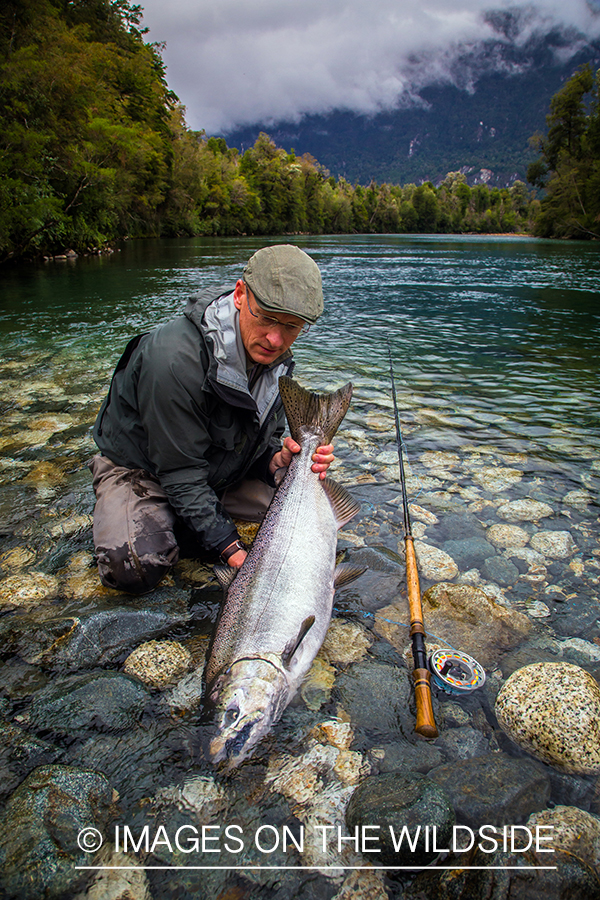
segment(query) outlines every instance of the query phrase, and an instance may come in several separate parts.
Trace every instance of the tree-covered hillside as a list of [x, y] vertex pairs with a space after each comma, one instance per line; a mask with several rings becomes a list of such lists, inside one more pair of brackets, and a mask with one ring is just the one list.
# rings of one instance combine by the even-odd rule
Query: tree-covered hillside
[[[141, 8], [125, 0], [5, 0], [0, 12], [0, 261], [56, 255], [66, 251], [95, 252], [122, 239], [147, 236], [324, 233], [401, 233], [528, 232], [539, 210], [539, 227], [550, 234], [550, 223], [563, 212], [565, 196], [577, 214], [577, 201], [587, 205], [583, 221], [589, 237], [597, 232], [597, 165], [587, 165], [590, 154], [597, 160], [597, 88], [590, 89], [588, 74], [577, 88], [554, 99], [548, 139], [540, 145], [546, 157], [533, 181], [546, 185], [547, 199], [534, 200], [520, 179], [507, 188], [468, 184], [465, 174], [455, 169], [440, 177], [439, 183], [352, 183], [344, 177], [334, 177], [312, 155], [282, 148], [264, 132], [242, 153], [220, 138], [193, 131], [186, 125], [184, 109], [168, 87], [159, 48], [145, 42]], [[589, 120], [585, 97], [590, 94], [593, 114]], [[553, 233], [573, 234], [572, 225]], [[575, 119], [565, 125], [571, 108]]]

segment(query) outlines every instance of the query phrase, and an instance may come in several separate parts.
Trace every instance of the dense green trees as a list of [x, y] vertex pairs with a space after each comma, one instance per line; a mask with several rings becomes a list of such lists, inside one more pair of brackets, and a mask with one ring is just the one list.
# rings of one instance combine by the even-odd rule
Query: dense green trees
[[536, 234], [547, 237], [600, 238], [600, 71], [594, 75], [590, 65], [580, 68], [552, 99], [550, 112], [547, 117], [548, 129], [547, 136], [536, 135], [533, 140], [541, 153], [541, 157], [528, 168], [528, 179], [534, 186], [546, 188], [534, 226]]
[[173, 98], [167, 87], [158, 51], [144, 42], [139, 28], [140, 10], [124, 0], [4, 0], [0, 25], [0, 243], [3, 253], [19, 254], [37, 248], [92, 246], [121, 234], [145, 233], [166, 193], [172, 164], [172, 151], [168, 117]]
[[[189, 234], [209, 235], [360, 232], [379, 233], [526, 231], [531, 204], [525, 186], [517, 182], [509, 191], [468, 185], [463, 174], [451, 173], [441, 185], [352, 185], [342, 178], [335, 180], [312, 156], [278, 148], [265, 133], [242, 155], [223, 140], [190, 130], [185, 121], [185, 111], [167, 84], [158, 46], [145, 43], [140, 7], [127, 0], [4, 0], [0, 9], [0, 260], [60, 252], [69, 248], [85, 252], [125, 237]], [[571, 153], [580, 152], [582, 124], [576, 117], [571, 128]], [[557, 131], [548, 146], [561, 145], [564, 139]]]

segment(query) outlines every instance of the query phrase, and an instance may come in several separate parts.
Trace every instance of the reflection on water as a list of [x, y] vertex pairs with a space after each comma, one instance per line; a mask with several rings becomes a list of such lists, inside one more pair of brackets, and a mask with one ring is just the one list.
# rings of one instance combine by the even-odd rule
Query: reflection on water
[[[536, 659], [561, 658], [593, 671], [600, 661], [597, 591], [600, 578], [598, 511], [600, 455], [598, 362], [600, 251], [597, 246], [510, 238], [359, 236], [296, 239], [321, 265], [327, 309], [319, 325], [295, 345], [296, 376], [312, 389], [330, 389], [352, 379], [354, 400], [337, 439], [337, 475], [362, 500], [362, 514], [339, 535], [350, 555], [366, 554], [370, 572], [335, 598], [345, 651], [332, 649], [254, 762], [232, 779], [216, 778], [199, 756], [193, 703], [198, 681], [121, 700], [132, 712], [125, 725], [71, 710], [68, 727], [49, 719], [49, 689], [86, 698], [90, 678], [94, 696], [112, 697], [127, 653], [145, 640], [168, 637], [184, 644], [193, 668], [200, 668], [220, 596], [207, 569], [180, 568], [174, 580], [150, 597], [133, 600], [100, 588], [92, 563], [90, 525], [93, 499], [86, 462], [94, 451], [90, 429], [116, 363], [128, 338], [178, 314], [187, 295], [210, 284], [232, 283], [258, 244], [255, 239], [206, 239], [135, 242], [112, 256], [3, 271], [3, 300], [0, 312], [0, 609], [4, 651], [0, 710], [7, 720], [52, 747], [20, 769], [7, 762], [4, 800], [40, 760], [96, 769], [120, 792], [120, 821], [135, 824], [236, 820], [250, 830], [262, 822], [339, 824], [358, 779], [368, 772], [400, 770], [414, 747], [409, 701], [399, 701], [391, 726], [366, 715], [378, 683], [403, 666], [407, 612], [403, 610], [402, 524], [387, 345], [391, 347], [408, 465], [408, 477], [424, 590], [441, 580], [480, 587], [501, 606], [527, 617], [533, 631], [512, 654], [489, 646], [488, 685], [468, 702], [440, 694], [435, 701], [443, 734], [421, 771], [484, 752], [521, 755], [498, 731], [493, 715], [494, 694], [512, 669]], [[229, 888], [246, 897], [249, 881], [231, 881], [223, 874], [150, 875], [155, 897], [202, 896]], [[293, 896], [309, 883], [307, 874], [282, 875], [280, 888], [257, 872], [265, 897]], [[551, 799], [590, 808], [590, 787], [574, 777]], [[333, 897], [345, 875], [339, 871], [310, 875], [312, 896]], [[315, 736], [318, 724], [337, 715], [346, 731], [344, 750]], [[190, 861], [160, 847], [150, 857], [170, 866]], [[469, 730], [477, 751], [448, 742], [461, 728]], [[324, 863], [323, 855], [295, 854], [295, 864]], [[538, 518], [523, 512], [515, 501], [537, 504]], [[223, 855], [220, 863], [231, 867], [242, 859]], [[353, 700], [353, 683], [369, 694]], [[241, 861], [265, 863], [254, 851]], [[513, 528], [512, 538], [499, 537], [505, 524]], [[304, 783], [293, 764], [301, 758]], [[291, 862], [284, 854], [270, 863]], [[201, 780], [183, 783], [193, 772]], [[388, 881], [385, 896], [396, 896]]]

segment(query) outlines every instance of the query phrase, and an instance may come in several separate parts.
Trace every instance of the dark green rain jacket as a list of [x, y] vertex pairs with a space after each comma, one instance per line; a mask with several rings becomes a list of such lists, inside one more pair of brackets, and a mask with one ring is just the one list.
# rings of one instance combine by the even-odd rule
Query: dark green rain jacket
[[255, 385], [249, 390], [246, 357], [237, 326], [237, 313], [230, 288], [204, 290], [190, 298], [185, 314], [130, 341], [114, 373], [109, 393], [101, 408], [94, 427], [94, 438], [102, 454], [118, 465], [148, 471], [159, 480], [177, 516], [189, 527], [205, 549], [219, 551], [238, 536], [235, 527], [218, 499], [228, 487], [245, 477], [255, 477], [273, 485], [267, 465], [280, 446], [286, 419], [278, 392], [278, 376], [291, 373], [294, 363], [289, 350], [269, 367], [262, 367]]

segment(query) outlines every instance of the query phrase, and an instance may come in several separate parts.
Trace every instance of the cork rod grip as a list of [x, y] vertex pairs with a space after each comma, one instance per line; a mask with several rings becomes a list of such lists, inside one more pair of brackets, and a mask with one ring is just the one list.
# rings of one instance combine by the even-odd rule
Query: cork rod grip
[[416, 720], [415, 731], [419, 734], [427, 738], [432, 739], [438, 737], [438, 732], [436, 727], [432, 705], [430, 682], [430, 672], [426, 669], [414, 669], [413, 676], [415, 690], [416, 712]]
[[432, 705], [430, 679], [430, 673], [427, 667], [427, 657], [424, 641], [425, 633], [423, 619], [420, 588], [414, 543], [412, 535], [405, 535], [407, 589], [409, 608], [413, 658], [415, 667], [413, 674], [415, 690], [416, 712], [416, 720], [415, 731], [422, 736], [432, 739], [438, 736]]

